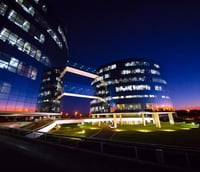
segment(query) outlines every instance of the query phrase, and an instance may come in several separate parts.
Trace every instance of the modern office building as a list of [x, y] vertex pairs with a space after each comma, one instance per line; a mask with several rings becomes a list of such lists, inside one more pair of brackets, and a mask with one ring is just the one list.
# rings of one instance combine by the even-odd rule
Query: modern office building
[[145, 112], [166, 111], [172, 111], [173, 107], [167, 90], [167, 81], [163, 78], [160, 66], [159, 64], [153, 61], [146, 59], [141, 59], [131, 58], [114, 62], [103, 66], [98, 69], [97, 72], [98, 77], [93, 80], [91, 84], [94, 88], [95, 96], [103, 98], [104, 99], [96, 99], [91, 101], [91, 108], [90, 110], [91, 114], [113, 113], [125, 113], [147, 111]]
[[65, 65], [67, 58], [67, 54], [68, 48], [65, 29], [54, 16], [53, 12], [48, 5], [46, 0], [0, 0], [0, 19], [1, 23], [0, 28], [0, 112], [35, 112], [43, 72], [51, 67], [55, 67]]
[[43, 75], [40, 90], [40, 91], [37, 104], [37, 111], [42, 112], [55, 112], [59, 113], [60, 111], [60, 99], [57, 99], [57, 97], [61, 95], [63, 87], [63, 81], [61, 77], [60, 79], [60, 75], [63, 69], [59, 67], [56, 67], [48, 69], [43, 73]]

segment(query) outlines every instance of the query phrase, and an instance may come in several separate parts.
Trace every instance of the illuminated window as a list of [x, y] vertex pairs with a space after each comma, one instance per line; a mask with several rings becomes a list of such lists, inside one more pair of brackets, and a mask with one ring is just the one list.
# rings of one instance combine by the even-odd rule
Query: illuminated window
[[8, 7], [7, 5], [1, 2], [0, 3], [0, 15], [4, 16]]
[[29, 55], [34, 58], [36, 54], [37, 49], [32, 45], [30, 51]]
[[37, 76], [37, 69], [31, 66], [27, 66], [25, 63], [21, 62], [16, 58], [15, 57], [11, 57], [8, 55], [4, 53], [0, 53], [0, 68], [3, 69], [7, 70], [11, 72], [16, 73], [16, 72], [22, 76], [35, 80]]
[[123, 75], [131, 74], [131, 70], [122, 70], [121, 73]]
[[121, 73], [122, 75], [135, 74], [139, 73], [143, 74], [145, 71], [145, 69], [141, 69], [137, 68], [139, 69], [129, 70], [122, 70]]
[[9, 65], [8, 70], [15, 73], [17, 69], [18, 63], [19, 65], [19, 60], [15, 58], [11, 57]]
[[17, 46], [20, 51], [23, 51], [24, 44], [24, 40], [22, 38], [18, 38], [17, 42], [16, 43]]
[[142, 90], [151, 90], [151, 87], [148, 85], [125, 85], [127, 86], [123, 86], [115, 87], [115, 90], [116, 92], [127, 91]]
[[41, 33], [38, 31], [37, 30], [37, 29], [21, 16], [16, 12], [13, 10], [11, 10], [8, 16], [8, 19], [21, 28], [25, 31], [32, 35], [33, 37], [41, 43], [44, 43], [45, 39], [45, 36]]
[[152, 81], [155, 82], [166, 84], [168, 83], [164, 80], [159, 78], [152, 78]]
[[37, 34], [39, 35], [36, 35], [33, 37], [41, 43], [44, 43], [45, 39], [45, 36], [42, 34]]
[[154, 67], [159, 68], [161, 67], [157, 64], [154, 64]]
[[16, 45], [20, 51], [24, 52], [30, 56], [43, 63], [44, 65], [49, 66], [50, 66], [50, 62], [48, 57], [44, 56], [41, 58], [40, 58], [42, 54], [40, 50], [38, 50], [32, 45], [28, 42], [25, 42], [24, 44], [24, 40], [8, 30], [9, 29], [3, 28], [0, 33], [0, 40], [4, 41], [5, 42], [7, 40], [9, 44], [14, 45], [12, 46]]
[[45, 12], [47, 12], [47, 8], [46, 5], [42, 5], [42, 10]]
[[0, 92], [3, 93], [5, 93], [9, 94], [11, 90], [11, 84], [4, 82], [3, 81]]
[[41, 52], [42, 51], [38, 50], [36, 52], [36, 59], [39, 61], [41, 57]]
[[146, 103], [146, 109], [150, 110], [154, 110], [153, 109], [155, 105], [151, 103]]
[[25, 42], [23, 51], [27, 53], [28, 55], [30, 51], [31, 50], [31, 46], [30, 43], [26, 42]]
[[34, 16], [35, 12], [35, 10], [30, 4], [27, 0], [16, 0], [16, 1], [24, 10], [25, 11], [29, 14], [33, 16]]
[[8, 40], [11, 45], [15, 45], [17, 41], [18, 37], [16, 34], [10, 32], [8, 39]]
[[160, 72], [156, 70], [152, 69], [150, 71], [151, 74], [155, 74], [160, 75]]
[[67, 40], [61, 27], [59, 25], [58, 28], [58, 32], [60, 33], [63, 40], [67, 49], [68, 49]]
[[31, 66], [29, 67], [29, 71], [30, 77], [28, 77], [34, 80], [36, 79], [37, 75], [37, 69]]
[[170, 99], [170, 97], [168, 96], [161, 95], [163, 96], [160, 96], [164, 99]]
[[117, 104], [116, 107], [117, 110], [130, 110], [128, 111], [133, 110], [140, 110], [141, 108], [141, 104], [137, 103], [138, 104]]
[[1, 31], [0, 35], [0, 39], [5, 42], [8, 38], [9, 34], [9, 30], [5, 28], [4, 27]]
[[162, 89], [163, 91], [162, 86], [157, 86], [156, 84], [155, 89], [157, 91], [162, 91]]
[[134, 75], [136, 73], [144, 73], [146, 71], [143, 69], [137, 69], [133, 70]]
[[39, 2], [39, 0], [33, 0], [36, 1], [34, 2], [38, 4]]
[[28, 32], [30, 28], [30, 23], [21, 16], [18, 14], [13, 10], [11, 10], [8, 16], [8, 19], [14, 23], [25, 31]]
[[0, 59], [0, 68], [3, 69], [7, 69], [8, 67], [8, 62], [5, 61]]
[[127, 67], [134, 66], [149, 66], [151, 65], [147, 62], [143, 61], [133, 61], [125, 63], [126, 68]]
[[62, 48], [62, 44], [57, 35], [51, 28], [48, 28], [47, 31], [50, 35], [60, 48]]
[[104, 77], [106, 79], [110, 77], [110, 75], [109, 74], [105, 74]]

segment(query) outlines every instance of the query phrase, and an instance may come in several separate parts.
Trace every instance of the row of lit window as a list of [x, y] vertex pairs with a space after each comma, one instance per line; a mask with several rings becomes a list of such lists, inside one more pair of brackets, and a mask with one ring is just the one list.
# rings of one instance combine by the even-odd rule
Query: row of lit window
[[65, 44], [66, 48], [67, 50], [68, 48], [67, 40], [61, 27], [62, 26], [58, 26], [58, 32], [60, 33], [63, 40]]
[[[113, 85], [122, 83], [133, 82], [137, 82], [141, 81], [144, 82], [145, 80], [145, 76], [143, 77], [135, 77], [125, 78], [121, 79], [123, 78], [113, 80], [109, 80], [105, 82], [102, 82], [96, 85], [97, 88], [104, 87], [109, 85]], [[94, 82], [91, 83], [94, 84]]]
[[[56, 87], [56, 90], [52, 91], [48, 90], [42, 91], [39, 95], [40, 97], [44, 97], [50, 95], [52, 96], [50, 97], [55, 96], [57, 96], [61, 94], [61, 87]], [[60, 85], [59, 84], [59, 86], [60, 86]]]
[[126, 67], [135, 66], [149, 66], [151, 65], [147, 62], [143, 61], [130, 61], [132, 62], [127, 62], [124, 64]]
[[37, 69], [31, 66], [27, 66], [24, 62], [20, 61], [17, 59], [13, 57], [11, 57], [3, 53], [0, 53], [0, 69], [8, 70], [9, 71], [15, 73], [17, 73], [22, 76], [29, 78], [33, 80], [35, 80], [37, 76]]
[[[136, 103], [134, 104], [117, 104], [114, 106], [110, 107], [110, 111], [112, 108], [112, 111], [129, 111], [142, 110], [142, 107], [140, 103]], [[146, 109], [149, 110], [154, 110], [152, 111], [161, 110], [173, 110], [172, 105], [168, 104], [165, 105], [161, 104], [161, 105], [150, 103], [146, 103]], [[90, 112], [104, 112], [109, 111], [103, 106], [95, 106], [90, 108]]]
[[[126, 68], [127, 67], [134, 66], [150, 66], [150, 63], [149, 62], [141, 61], [133, 61], [125, 63]], [[157, 64], [154, 64], [154, 67], [159, 68], [161, 67]]]
[[43, 99], [45, 100], [38, 100], [38, 102], [36, 103], [40, 104], [48, 102], [50, 102], [50, 101], [55, 104], [60, 105], [60, 100], [54, 100], [52, 101], [48, 99]]
[[139, 103], [135, 103], [137, 104], [116, 104], [115, 109], [118, 110], [140, 110], [141, 108], [141, 104]]
[[137, 98], [154, 98], [158, 97], [155, 95], [127, 95], [125, 96], [116, 96], [111, 98], [114, 99], [124, 99]]
[[[118, 92], [130, 91], [139, 90], [151, 90], [151, 86], [149, 85], [125, 85], [127, 86], [123, 86], [115, 87], [115, 91]], [[163, 87], [161, 86], [155, 85], [154, 88], [156, 91], [163, 91]]]
[[160, 72], [156, 70], [152, 69], [148, 70], [138, 68], [136, 69], [131, 70], [129, 69], [123, 70], [121, 71], [121, 75], [137, 74], [144, 74], [146, 70], [147, 71], [148, 71], [152, 74], [160, 75]]
[[[122, 83], [135, 82], [144, 82], [146, 78], [145, 76], [141, 77], [137, 77], [123, 78], [112, 80], [104, 81], [103, 83], [103, 81], [96, 85], [97, 88], [104, 87], [109, 85], [113, 85]], [[154, 82], [165, 84], [166, 84], [168, 83], [164, 80], [159, 78], [151, 78], [151, 81]], [[91, 82], [91, 86], [92, 85], [97, 82], [99, 81], [97, 80], [93, 80], [95, 81]]]
[[[122, 99], [138, 98], [155, 98], [158, 96], [154, 95], [128, 95], [124, 96], [117, 96], [111, 97], [109, 101], [113, 100]], [[102, 103], [102, 100], [96, 99], [94, 100], [93, 100], [89, 103], [94, 104]]]
[[[157, 98], [157, 96], [155, 95], [127, 95], [123, 96], [117, 96], [104, 98], [107, 100], [109, 99], [110, 102], [112, 100], [125, 99], [140, 98]], [[94, 100], [93, 100], [89, 103], [94, 104], [102, 103], [102, 100], [96, 99]], [[171, 99], [169, 98], [171, 97], [167, 96], [162, 95], [161, 98], [164, 99]]]
[[110, 93], [106, 90], [100, 90], [96, 92], [96, 95], [104, 95]]
[[25, 11], [29, 14], [35, 17], [36, 18], [34, 18], [36, 22], [37, 22], [48, 32], [51, 37], [56, 43], [60, 48], [62, 48], [62, 44], [56, 33], [54, 31], [48, 24], [44, 18], [40, 15], [38, 11], [33, 8], [27, 0], [16, 0], [16, 1], [24, 10]]
[[47, 90], [49, 91], [45, 91], [39, 94], [41, 97], [50, 95], [51, 93], [51, 91]]
[[117, 65], [115, 64], [111, 64], [113, 65], [110, 65], [104, 68], [100, 69], [97, 73], [97, 74], [101, 74], [100, 73], [112, 70], [116, 69]]
[[104, 113], [108, 112], [108, 109], [105, 109], [104, 106], [95, 106], [97, 107], [92, 107], [90, 108], [90, 112], [104, 112]]
[[43, 55], [42, 55], [41, 51], [31, 44], [20, 37], [9, 30], [5, 28], [3, 28], [0, 33], [0, 40], [4, 41], [2, 42], [9, 41], [7, 42], [13, 46], [17, 46], [18, 50], [24, 52], [30, 56], [34, 58], [38, 61], [39, 61], [48, 66], [50, 66], [49, 58]]
[[25, 11], [32, 16], [36, 15], [35, 14], [35, 9], [30, 5], [28, 1], [24, 0], [16, 0], [16, 1], [23, 9]]
[[44, 43], [45, 39], [45, 36], [37, 30], [34, 26], [15, 11], [13, 10], [11, 10], [8, 16], [8, 19], [21, 28], [25, 31], [29, 33], [37, 40], [41, 43]]
[[[34, 26], [20, 15], [15, 11], [14, 10], [10, 10], [8, 17], [8, 19], [18, 26], [25, 31], [30, 33], [33, 37], [41, 43], [44, 43], [45, 39], [45, 36], [37, 30]], [[1, 2], [0, 5], [0, 14], [4, 16], [6, 11], [8, 7], [7, 5]]]
[[147, 85], [128, 85], [124, 86], [121, 86], [115, 87], [115, 91], [118, 92], [132, 91], [137, 90], [151, 90], [151, 86]]
[[152, 82], [158, 82], [159, 83], [166, 84], [168, 83], [164, 80], [159, 78], [152, 78]]

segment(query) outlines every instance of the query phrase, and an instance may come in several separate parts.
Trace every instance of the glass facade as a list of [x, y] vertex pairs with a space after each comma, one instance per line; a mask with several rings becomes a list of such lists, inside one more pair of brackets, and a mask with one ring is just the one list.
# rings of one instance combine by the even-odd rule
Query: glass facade
[[43, 75], [40, 90], [40, 92], [37, 104], [37, 111], [44, 112], [60, 112], [60, 100], [56, 98], [61, 95], [63, 87], [63, 82], [61, 78], [60, 77], [62, 70], [61, 68], [51, 68], [47, 70], [46, 70]]
[[[49, 10], [48, 5], [48, 1], [44, 0], [36, 0], [32, 1], [26, 0], [0, 0], [0, 19], [1, 23], [0, 28], [0, 97], [0, 112], [32, 112], [36, 111], [36, 108], [38, 95], [41, 95], [40, 90], [43, 72], [49, 69], [49, 70], [57, 66], [61, 67], [66, 64], [68, 47], [65, 30], [63, 27], [54, 16], [53, 11]], [[58, 109], [55, 110], [57, 113]]]
[[156, 63], [148, 59], [125, 59], [111, 64], [106, 65], [102, 67], [97, 70], [98, 77], [93, 80], [91, 84], [94, 88], [95, 92], [95, 96], [103, 98], [105, 100], [92, 100], [90, 112], [93, 114], [98, 113], [121, 112], [126, 112], [149, 111], [171, 111], [173, 108], [167, 89], [167, 82], [162, 78], [160, 66]]

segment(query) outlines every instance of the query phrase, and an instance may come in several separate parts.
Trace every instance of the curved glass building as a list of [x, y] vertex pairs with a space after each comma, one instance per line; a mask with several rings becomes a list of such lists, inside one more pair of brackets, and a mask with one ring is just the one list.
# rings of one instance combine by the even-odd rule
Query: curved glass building
[[119, 113], [128, 112], [138, 112], [145, 111], [149, 112], [160, 111], [172, 111], [173, 107], [167, 90], [167, 82], [162, 76], [160, 65], [157, 63], [147, 59], [131, 58], [114, 62], [103, 66], [98, 69], [97, 72], [98, 77], [93, 80], [91, 84], [94, 88], [95, 92], [94, 95], [104, 99], [96, 99], [91, 101], [91, 107], [90, 112], [93, 114], [119, 112]]
[[34, 112], [36, 109], [37, 99], [39, 92], [42, 75], [43, 71], [51, 67], [58, 67], [63, 66], [66, 62], [68, 48], [67, 43], [65, 28], [58, 23], [57, 19], [54, 18], [53, 12], [50, 8], [45, 0], [0, 0], [0, 19], [1, 23], [0, 28], [0, 97], [0, 111], [11, 112]]

